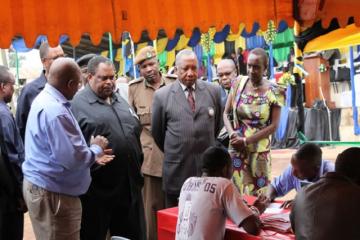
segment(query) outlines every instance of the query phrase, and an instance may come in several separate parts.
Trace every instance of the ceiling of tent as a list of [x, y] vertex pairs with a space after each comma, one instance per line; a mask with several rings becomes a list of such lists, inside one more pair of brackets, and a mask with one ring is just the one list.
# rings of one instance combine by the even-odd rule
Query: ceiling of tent
[[88, 34], [94, 46], [101, 43], [104, 33], [110, 32], [115, 43], [119, 43], [122, 32], [126, 31], [130, 32], [135, 42], [139, 40], [143, 30], [147, 30], [151, 39], [156, 38], [160, 29], [164, 30], [170, 39], [174, 36], [176, 29], [181, 28], [186, 36], [190, 36], [196, 26], [204, 33], [212, 26], [219, 30], [227, 24], [230, 25], [233, 32], [237, 32], [241, 22], [248, 28], [252, 28], [254, 22], [258, 22], [261, 29], [266, 29], [268, 20], [273, 20], [277, 23], [284, 19], [291, 27], [293, 23], [293, 0], [168, 0], [50, 0], [40, 2], [36, 0], [2, 0], [0, 11], [0, 48], [8, 48], [13, 38], [17, 36], [23, 37], [27, 46], [33, 46], [38, 35], [46, 35], [51, 46], [58, 45], [60, 35], [68, 35], [70, 43], [74, 46], [78, 45], [83, 34]]

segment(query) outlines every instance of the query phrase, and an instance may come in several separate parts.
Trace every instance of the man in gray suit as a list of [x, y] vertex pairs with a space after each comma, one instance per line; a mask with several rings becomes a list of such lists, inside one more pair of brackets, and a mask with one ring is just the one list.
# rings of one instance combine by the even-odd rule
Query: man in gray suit
[[179, 52], [176, 57], [175, 66], [178, 78], [172, 85], [166, 86], [156, 91], [153, 99], [152, 126], [152, 132], [155, 142], [164, 153], [163, 174], [163, 188], [166, 195], [165, 199], [166, 207], [171, 207], [176, 206], [182, 185], [188, 177], [201, 175], [201, 162], [200, 155], [210, 146], [215, 145], [216, 138], [221, 126], [221, 92], [220, 87], [197, 79], [198, 64], [196, 55], [193, 51], [185, 49]]

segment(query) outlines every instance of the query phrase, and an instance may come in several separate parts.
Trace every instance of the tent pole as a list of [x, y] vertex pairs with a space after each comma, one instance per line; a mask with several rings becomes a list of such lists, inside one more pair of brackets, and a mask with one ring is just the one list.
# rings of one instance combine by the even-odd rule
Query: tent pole
[[17, 50], [15, 50], [16, 62], [16, 85], [19, 85], [19, 61], [18, 54]]
[[273, 65], [274, 67], [273, 58], [273, 46], [271, 42], [269, 45], [269, 53], [270, 57], [269, 55], [270, 61], [270, 79], [274, 79], [274, 69]]
[[350, 52], [350, 70], [351, 84], [352, 92], [351, 90], [352, 96], [352, 105], [353, 113], [354, 129], [354, 133], [355, 135], [359, 135], [360, 133], [360, 131], [358, 119], [358, 110], [356, 104], [356, 96], [355, 79], [355, 75], [354, 60], [353, 51], [353, 47], [351, 46], [349, 50]]
[[134, 45], [134, 41], [133, 43], [131, 35], [129, 32], [129, 37], [131, 45], [131, 50], [133, 65], [132, 63], [133, 69], [133, 74], [135, 80], [137, 78], [136, 73], [136, 67], [134, 63], [135, 56]]
[[108, 37], [109, 51], [110, 60], [113, 62], [113, 50], [112, 41], [112, 37], [110, 32], [108, 32]]

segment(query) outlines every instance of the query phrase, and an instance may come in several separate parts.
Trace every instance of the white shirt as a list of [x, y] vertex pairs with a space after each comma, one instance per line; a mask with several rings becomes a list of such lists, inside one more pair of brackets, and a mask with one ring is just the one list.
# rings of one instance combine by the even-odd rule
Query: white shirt
[[253, 214], [251, 210], [245, 205], [240, 194], [232, 182], [226, 178], [216, 177], [191, 177], [185, 181], [182, 187], [179, 199], [179, 212], [176, 230], [176, 240], [180, 240], [184, 239], [189, 240], [202, 240], [223, 239], [225, 234], [225, 222], [227, 217], [231, 219], [238, 227], [241, 224], [243, 220]]
[[[189, 88], [180, 82], [180, 84], [182, 88], [182, 89], [184, 92], [186, 99], [188, 98], [189, 93], [187, 88]], [[196, 100], [195, 97], [195, 93], [196, 85], [195, 83], [190, 87], [193, 89], [193, 93], [192, 93], [194, 100]]]

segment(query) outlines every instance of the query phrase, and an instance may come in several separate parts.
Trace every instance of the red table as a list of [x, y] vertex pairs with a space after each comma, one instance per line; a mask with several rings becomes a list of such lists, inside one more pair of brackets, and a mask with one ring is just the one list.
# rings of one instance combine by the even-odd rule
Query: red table
[[[279, 233], [269, 230], [262, 230], [259, 236], [254, 236], [246, 233], [243, 229], [239, 228], [230, 221], [226, 221], [226, 231], [224, 239], [229, 240], [236, 240], [240, 239], [251, 240], [292, 240], [296, 237], [292, 234], [283, 234]], [[176, 206], [175, 208], [171, 208], [158, 211], [157, 217], [158, 221], [158, 240], [174, 240], [175, 238], [176, 225], [177, 221], [178, 209]], [[254, 200], [250, 197], [246, 197], [246, 200], [251, 204]]]

